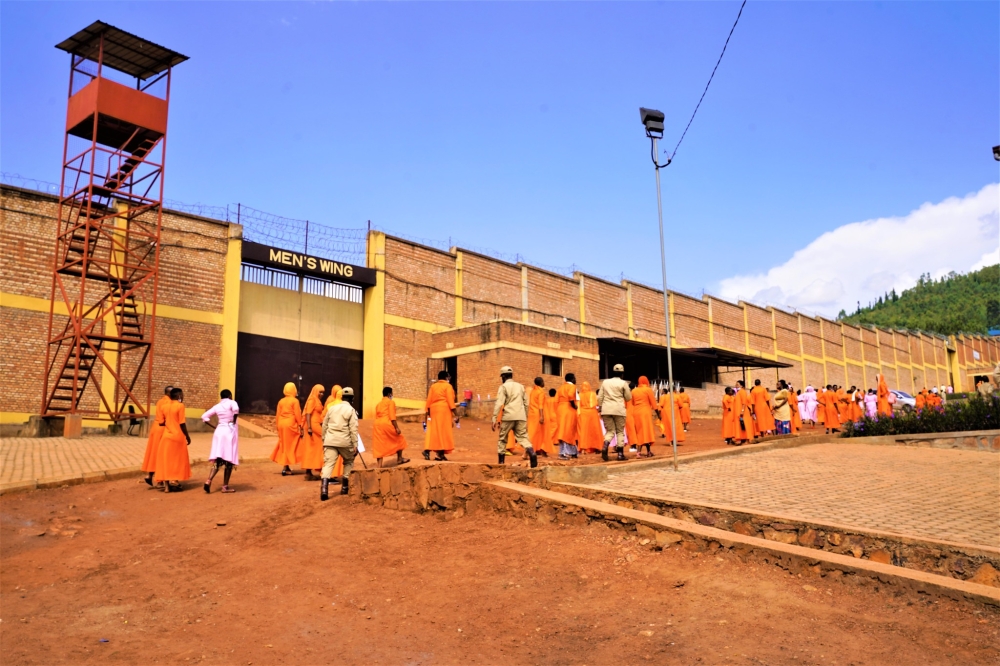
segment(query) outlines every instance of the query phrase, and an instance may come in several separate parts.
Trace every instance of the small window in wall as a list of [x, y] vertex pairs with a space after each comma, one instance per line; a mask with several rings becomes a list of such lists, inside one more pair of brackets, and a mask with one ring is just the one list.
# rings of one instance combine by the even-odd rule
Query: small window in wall
[[241, 267], [241, 280], [247, 282], [280, 288], [292, 291], [299, 291], [299, 276], [294, 273], [244, 263]]
[[562, 376], [562, 360], [561, 358], [546, 356], [542, 356], [542, 374], [547, 375]]

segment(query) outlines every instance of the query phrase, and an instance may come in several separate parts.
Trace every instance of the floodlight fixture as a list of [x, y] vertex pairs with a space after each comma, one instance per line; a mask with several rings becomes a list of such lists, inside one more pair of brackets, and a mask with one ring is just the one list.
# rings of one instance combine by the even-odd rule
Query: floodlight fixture
[[651, 137], [655, 135], [659, 138], [663, 136], [665, 115], [661, 112], [656, 110], [640, 107], [640, 115], [641, 121], [646, 130], [647, 136]]
[[1000, 161], [1000, 145], [996, 146], [994, 146], [992, 150], [994, 158], [996, 161]]

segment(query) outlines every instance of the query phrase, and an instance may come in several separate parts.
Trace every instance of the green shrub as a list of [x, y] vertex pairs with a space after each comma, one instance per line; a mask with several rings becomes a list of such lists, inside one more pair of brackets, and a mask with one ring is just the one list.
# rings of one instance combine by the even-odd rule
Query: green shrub
[[873, 418], [865, 417], [858, 421], [844, 424], [842, 437], [857, 437], [967, 431], [1000, 429], [1000, 396], [994, 395], [987, 397], [977, 394], [969, 394], [969, 399], [947, 403], [941, 408], [926, 408], [922, 410], [885, 416], [880, 415]]

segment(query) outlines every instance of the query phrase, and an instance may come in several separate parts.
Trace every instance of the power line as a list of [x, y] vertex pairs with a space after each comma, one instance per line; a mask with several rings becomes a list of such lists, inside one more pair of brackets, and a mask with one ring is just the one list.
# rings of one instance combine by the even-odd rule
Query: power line
[[671, 163], [681, 144], [697, 113], [725, 53], [729, 42], [741, 16], [747, 0], [743, 0], [739, 12], [727, 38], [719, 57], [697, 104], [678, 142], [672, 152], [668, 157], [667, 164]]

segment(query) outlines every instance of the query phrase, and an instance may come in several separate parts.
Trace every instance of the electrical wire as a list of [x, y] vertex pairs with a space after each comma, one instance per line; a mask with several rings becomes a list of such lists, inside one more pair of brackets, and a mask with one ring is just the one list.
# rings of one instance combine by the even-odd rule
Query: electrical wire
[[[714, 67], [698, 102], [683, 132], [674, 149], [663, 166], [669, 165], [673, 160], [697, 113], [725, 53], [736, 26], [741, 16], [747, 0], [743, 0], [740, 9], [728, 36], [718, 59]], [[657, 162], [654, 157], [654, 164]]]

